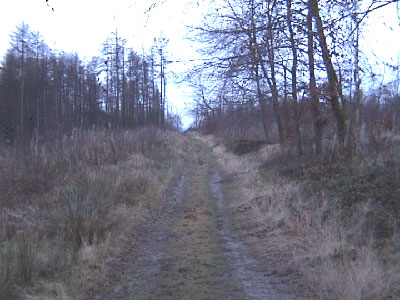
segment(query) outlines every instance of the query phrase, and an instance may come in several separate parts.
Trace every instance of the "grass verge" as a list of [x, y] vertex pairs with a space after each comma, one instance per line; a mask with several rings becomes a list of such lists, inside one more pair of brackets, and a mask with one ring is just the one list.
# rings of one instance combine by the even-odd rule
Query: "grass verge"
[[311, 160], [300, 162], [281, 158], [279, 146], [264, 146], [257, 151], [239, 157], [228, 151], [224, 145], [211, 136], [201, 138], [212, 148], [226, 179], [233, 186], [231, 209], [246, 217], [238, 217], [244, 224], [238, 224], [253, 235], [255, 247], [261, 252], [276, 251], [282, 254], [288, 263], [313, 292], [316, 299], [399, 299], [399, 267], [397, 238], [398, 202], [398, 192], [393, 175], [396, 166], [392, 161], [392, 154], [388, 153], [362, 159], [349, 161], [339, 161], [321, 166], [320, 162], [315, 163]]
[[133, 231], [146, 217], [155, 206], [161, 194], [185, 155], [189, 144], [185, 137], [175, 132], [164, 131], [154, 128], [145, 128], [135, 131], [74, 133], [74, 135], [51, 144], [40, 145], [33, 143], [31, 149], [23, 154], [5, 148], [1, 150], [0, 179], [2, 183], [0, 187], [0, 299], [74, 299], [85, 298], [90, 289], [95, 289], [100, 281], [110, 275], [112, 262], [127, 247]]

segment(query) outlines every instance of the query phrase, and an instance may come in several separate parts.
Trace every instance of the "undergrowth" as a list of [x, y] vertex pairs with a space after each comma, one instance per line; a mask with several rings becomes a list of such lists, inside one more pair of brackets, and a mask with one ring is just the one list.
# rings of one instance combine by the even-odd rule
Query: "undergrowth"
[[30, 148], [20, 151], [4, 147], [0, 149], [0, 299], [26, 298], [33, 299], [78, 299], [100, 280], [107, 267], [107, 257], [118, 256], [124, 241], [130, 233], [151, 210], [155, 205], [160, 195], [179, 165], [182, 157], [187, 153], [188, 141], [178, 133], [151, 128], [143, 128], [138, 130], [122, 131], [75, 132], [72, 136], [48, 143], [33, 141]]
[[250, 207], [253, 221], [269, 229], [265, 239], [274, 240], [274, 245], [286, 249], [290, 249], [292, 265], [303, 277], [318, 298], [323, 299], [400, 299], [399, 280], [399, 254], [398, 247], [399, 223], [399, 203], [400, 195], [398, 173], [398, 153], [396, 153], [396, 144], [388, 145], [380, 152], [373, 151], [349, 158], [341, 158], [328, 156], [317, 159], [311, 155], [300, 158], [282, 152], [282, 147], [269, 145], [240, 157], [226, 150], [225, 141], [214, 137], [206, 138], [226, 175], [236, 183], [237, 203], [233, 205]]

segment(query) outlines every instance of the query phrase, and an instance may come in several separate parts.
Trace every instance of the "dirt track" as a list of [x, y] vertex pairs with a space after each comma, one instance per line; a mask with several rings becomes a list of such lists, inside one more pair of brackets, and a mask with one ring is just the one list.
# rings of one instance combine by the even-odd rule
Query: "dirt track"
[[280, 273], [269, 264], [274, 255], [268, 255], [268, 259], [254, 253], [242, 230], [237, 229], [235, 215], [229, 207], [229, 200], [224, 194], [224, 187], [228, 184], [223, 180], [208, 147], [196, 140], [196, 146], [181, 175], [176, 178], [160, 202], [159, 208], [154, 213], [142, 234], [142, 240], [125, 260], [120, 280], [105, 291], [95, 295], [93, 299], [266, 299], [304, 299], [291, 293], [289, 275]]

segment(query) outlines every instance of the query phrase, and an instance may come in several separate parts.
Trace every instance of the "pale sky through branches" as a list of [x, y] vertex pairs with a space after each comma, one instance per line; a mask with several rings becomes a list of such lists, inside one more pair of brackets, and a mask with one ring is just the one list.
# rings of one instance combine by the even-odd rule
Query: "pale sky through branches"
[[[81, 58], [90, 58], [98, 55], [102, 44], [117, 27], [121, 37], [127, 38], [127, 46], [133, 48], [139, 53], [148, 52], [153, 43], [153, 39], [162, 35], [169, 40], [167, 51], [169, 60], [187, 61], [199, 57], [189, 40], [185, 40], [187, 26], [197, 24], [201, 19], [201, 15], [207, 7], [204, 0], [199, 7], [194, 3], [189, 5], [187, 0], [172, 0], [160, 1], [161, 5], [153, 9], [149, 13], [145, 13], [154, 1], [147, 0], [48, 0], [48, 6], [45, 0], [2, 0], [0, 24], [0, 57], [4, 55], [9, 46], [10, 39], [9, 35], [15, 31], [15, 27], [22, 22], [27, 23], [32, 31], [39, 31], [43, 36], [46, 43], [52, 48], [56, 50], [71, 52], [77, 52]], [[400, 50], [400, 31], [396, 5], [391, 5], [383, 9], [373, 13], [367, 21], [370, 26], [366, 26], [366, 33], [362, 41], [365, 54], [371, 57], [370, 63], [377, 59], [394, 65], [398, 65], [398, 57]], [[186, 127], [190, 124], [191, 118], [184, 115], [185, 102], [190, 101], [191, 91], [185, 84], [179, 86], [174, 82], [173, 75], [185, 70], [189, 64], [181, 63], [170, 64], [166, 69], [171, 73], [167, 86], [167, 99], [181, 112]], [[387, 72], [380, 68], [378, 72]]]

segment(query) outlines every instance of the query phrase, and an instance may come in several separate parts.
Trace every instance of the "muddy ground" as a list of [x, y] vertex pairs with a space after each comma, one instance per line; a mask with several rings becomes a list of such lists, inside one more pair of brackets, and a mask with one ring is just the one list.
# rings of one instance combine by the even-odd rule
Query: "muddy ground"
[[235, 187], [232, 181], [226, 179], [218, 169], [210, 148], [198, 140], [193, 140], [194, 146], [184, 169], [176, 177], [160, 201], [159, 206], [140, 231], [140, 235], [128, 250], [125, 258], [118, 265], [118, 275], [110, 282], [105, 283], [93, 294], [92, 299], [214, 299], [312, 299], [301, 285], [301, 281], [289, 263], [290, 250], [283, 252], [259, 235], [260, 224], [254, 224], [247, 214], [246, 207], [230, 207], [230, 195], [234, 193]]

